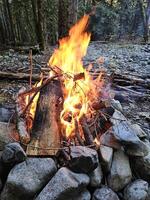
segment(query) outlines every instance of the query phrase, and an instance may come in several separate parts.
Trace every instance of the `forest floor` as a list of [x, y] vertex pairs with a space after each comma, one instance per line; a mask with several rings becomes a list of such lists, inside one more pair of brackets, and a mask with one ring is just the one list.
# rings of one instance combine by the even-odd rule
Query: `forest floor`
[[[89, 46], [87, 54], [84, 59], [84, 66], [88, 66], [92, 62], [94, 69], [98, 68], [103, 66], [108, 72], [115, 72], [119, 74], [123, 74], [124, 73], [128, 75], [134, 74], [135, 77], [143, 77], [144, 80], [150, 81], [150, 45], [125, 44], [111, 44], [113, 43], [103, 44], [97, 40], [96, 42], [92, 42]], [[138, 124], [150, 135], [150, 89], [145, 88], [141, 88], [137, 91], [136, 89], [135, 94], [139, 93], [140, 95], [133, 95], [134, 91], [125, 90], [117, 91], [119, 102], [120, 100], [123, 107], [124, 114], [134, 123]], [[12, 48], [8, 51], [0, 52], [0, 71], [18, 73], [30, 73], [29, 55], [24, 53], [23, 51], [15, 52]], [[8, 107], [13, 113], [15, 104], [14, 103], [15, 96], [18, 89], [22, 87], [22, 85], [27, 85], [27, 83], [20, 81], [13, 80], [13, 81], [4, 80], [0, 79], [0, 121], [6, 119], [1, 119], [3, 113], [5, 113], [5, 116], [3, 115], [4, 118], [11, 116], [7, 113]], [[50, 56], [55, 48], [53, 47], [49, 47], [51, 48], [42, 54], [33, 55], [33, 73], [40, 74], [41, 68], [45, 66], [48, 61]], [[104, 62], [101, 66], [98, 61], [100, 57], [104, 57]], [[121, 94], [125, 94], [128, 98], [122, 98]]]

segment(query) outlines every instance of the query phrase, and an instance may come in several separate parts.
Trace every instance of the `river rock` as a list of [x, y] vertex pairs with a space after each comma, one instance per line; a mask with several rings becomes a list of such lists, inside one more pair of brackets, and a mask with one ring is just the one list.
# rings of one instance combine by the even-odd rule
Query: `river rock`
[[116, 193], [111, 190], [110, 188], [105, 186], [106, 187], [99, 188], [101, 189], [96, 189], [93, 195], [93, 196], [92, 200], [119, 200], [119, 199]]
[[21, 163], [20, 163], [13, 167], [9, 174], [5, 185], [1, 195], [1, 200], [18, 200], [22, 199], [27, 200], [33, 199], [34, 195], [39, 192], [45, 186], [55, 173], [57, 169], [54, 161], [50, 158], [28, 158], [27, 160]]
[[89, 183], [90, 180], [89, 179], [88, 175], [75, 173], [64, 167], [62, 168], [60, 168], [53, 178], [52, 178], [46, 186], [37, 197], [36, 200], [55, 200], [59, 199], [60, 200], [68, 199], [70, 200], [74, 195], [74, 197], [80, 195], [81, 192], [85, 190], [85, 188]]
[[96, 151], [90, 148], [82, 146], [73, 146], [71, 147], [70, 148], [70, 156], [71, 158], [68, 164], [69, 167], [72, 171], [80, 173], [89, 173], [93, 171], [98, 165], [98, 155]]
[[111, 168], [110, 173], [108, 176], [108, 184], [114, 191], [118, 191], [122, 189], [130, 182], [132, 177], [132, 173], [130, 167], [129, 160], [128, 158], [122, 150], [117, 150], [119, 151], [114, 152], [114, 155]]
[[148, 183], [145, 181], [140, 179], [138, 180], [137, 180], [128, 185], [124, 190], [124, 199], [127, 200], [145, 200], [148, 195]]
[[25, 152], [22, 147], [21, 147], [19, 143], [15, 142], [14, 143], [10, 143], [6, 145], [5, 146], [3, 151], [2, 154], [1, 158], [3, 163], [11, 165], [13, 165], [17, 163], [23, 162], [27, 157]]
[[100, 145], [100, 150], [99, 148], [100, 152], [100, 156], [102, 160], [102, 164], [104, 169], [106, 170], [104, 171], [109, 171], [111, 166], [113, 154], [113, 149], [111, 147], [103, 146], [105, 145]]
[[137, 156], [146, 156], [148, 153], [148, 149], [147, 147], [138, 137], [131, 125], [123, 115], [121, 112], [117, 111], [115, 111], [111, 120], [112, 124], [113, 122], [112, 133], [116, 139], [117, 140], [122, 144], [124, 145], [126, 149], [128, 154], [130, 155]]
[[98, 163], [98, 165], [96, 169], [92, 172], [89, 174], [90, 180], [90, 186], [93, 187], [99, 187], [101, 184], [101, 180], [102, 182], [103, 175], [100, 163]]

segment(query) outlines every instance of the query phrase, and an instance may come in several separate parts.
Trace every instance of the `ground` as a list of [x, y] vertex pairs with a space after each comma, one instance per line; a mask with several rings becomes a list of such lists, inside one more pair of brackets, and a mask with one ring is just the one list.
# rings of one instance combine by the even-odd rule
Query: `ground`
[[[84, 66], [88, 66], [91, 62], [94, 69], [104, 67], [109, 74], [115, 72], [121, 74], [132, 75], [136, 75], [133, 77], [139, 77], [143, 79], [150, 84], [150, 45], [126, 44], [112, 44], [114, 43], [103, 44], [97, 40], [96, 42], [92, 42], [89, 46], [87, 54], [84, 60]], [[146, 88], [142, 87], [138, 91], [141, 95], [135, 95], [134, 96], [134, 92], [123, 90], [119, 91], [116, 90], [116, 86], [111, 88], [121, 95], [124, 94], [129, 98], [121, 99], [121, 103], [123, 107], [124, 113], [133, 123], [138, 123], [150, 136], [150, 85]], [[7, 51], [0, 52], [0, 71], [12, 72], [16, 73], [18, 72], [25, 73], [29, 73], [30, 69], [29, 56], [22, 51], [16, 52], [11, 49]], [[0, 80], [0, 108], [4, 107], [14, 109], [15, 104], [14, 103], [15, 95], [19, 88], [23, 85], [28, 85], [27, 83], [14, 80], [10, 81], [6, 80]], [[33, 55], [33, 73], [41, 73], [41, 67], [45, 67], [48, 60], [53, 51], [54, 47], [50, 47], [47, 51], [42, 54]], [[99, 58], [103, 56], [102, 61], [104, 57], [104, 63], [99, 63]], [[135, 94], [137, 94], [137, 90], [136, 89]], [[0, 109], [0, 115], [2, 113]]]

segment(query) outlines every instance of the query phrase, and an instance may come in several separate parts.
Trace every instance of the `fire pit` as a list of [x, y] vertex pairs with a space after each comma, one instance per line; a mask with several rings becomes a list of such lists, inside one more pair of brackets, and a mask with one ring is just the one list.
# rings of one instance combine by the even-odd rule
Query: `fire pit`
[[[146, 180], [150, 181], [150, 172], [146, 169], [150, 167], [149, 156], [149, 144], [145, 141], [146, 136], [142, 134], [140, 127], [131, 124], [123, 114], [121, 104], [113, 99], [115, 95], [110, 86], [111, 80], [104, 70], [94, 71], [91, 65], [86, 69], [83, 66], [82, 59], [85, 55], [90, 39], [90, 33], [86, 32], [89, 16], [85, 15], [81, 20], [70, 29], [69, 36], [60, 40], [59, 47], [54, 53], [48, 62], [49, 72], [48, 76], [42, 76], [40, 82], [30, 89], [22, 88], [18, 93], [16, 100], [16, 110], [17, 116], [16, 121], [18, 133], [17, 137], [12, 136], [15, 142], [6, 145], [2, 155], [2, 166], [1, 175], [5, 167], [8, 177], [3, 177], [5, 184], [1, 196], [1, 200], [18, 200], [22, 199], [51, 200], [91, 200], [114, 200], [123, 199], [130, 200], [132, 195], [136, 199], [137, 195], [136, 191], [139, 191], [140, 199], [145, 199], [148, 194], [148, 184]], [[143, 173], [140, 172], [143, 166]]]

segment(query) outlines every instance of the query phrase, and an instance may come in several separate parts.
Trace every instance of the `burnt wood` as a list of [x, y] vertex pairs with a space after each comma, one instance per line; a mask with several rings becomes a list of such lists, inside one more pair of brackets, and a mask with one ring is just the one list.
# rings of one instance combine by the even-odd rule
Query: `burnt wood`
[[42, 155], [54, 155], [58, 152], [57, 148], [60, 148], [60, 113], [62, 109], [62, 94], [61, 85], [59, 80], [52, 80], [46, 85], [41, 89], [39, 98], [37, 103], [37, 107], [31, 135], [31, 142], [28, 144], [26, 154], [27, 152], [27, 155], [35, 156]]

